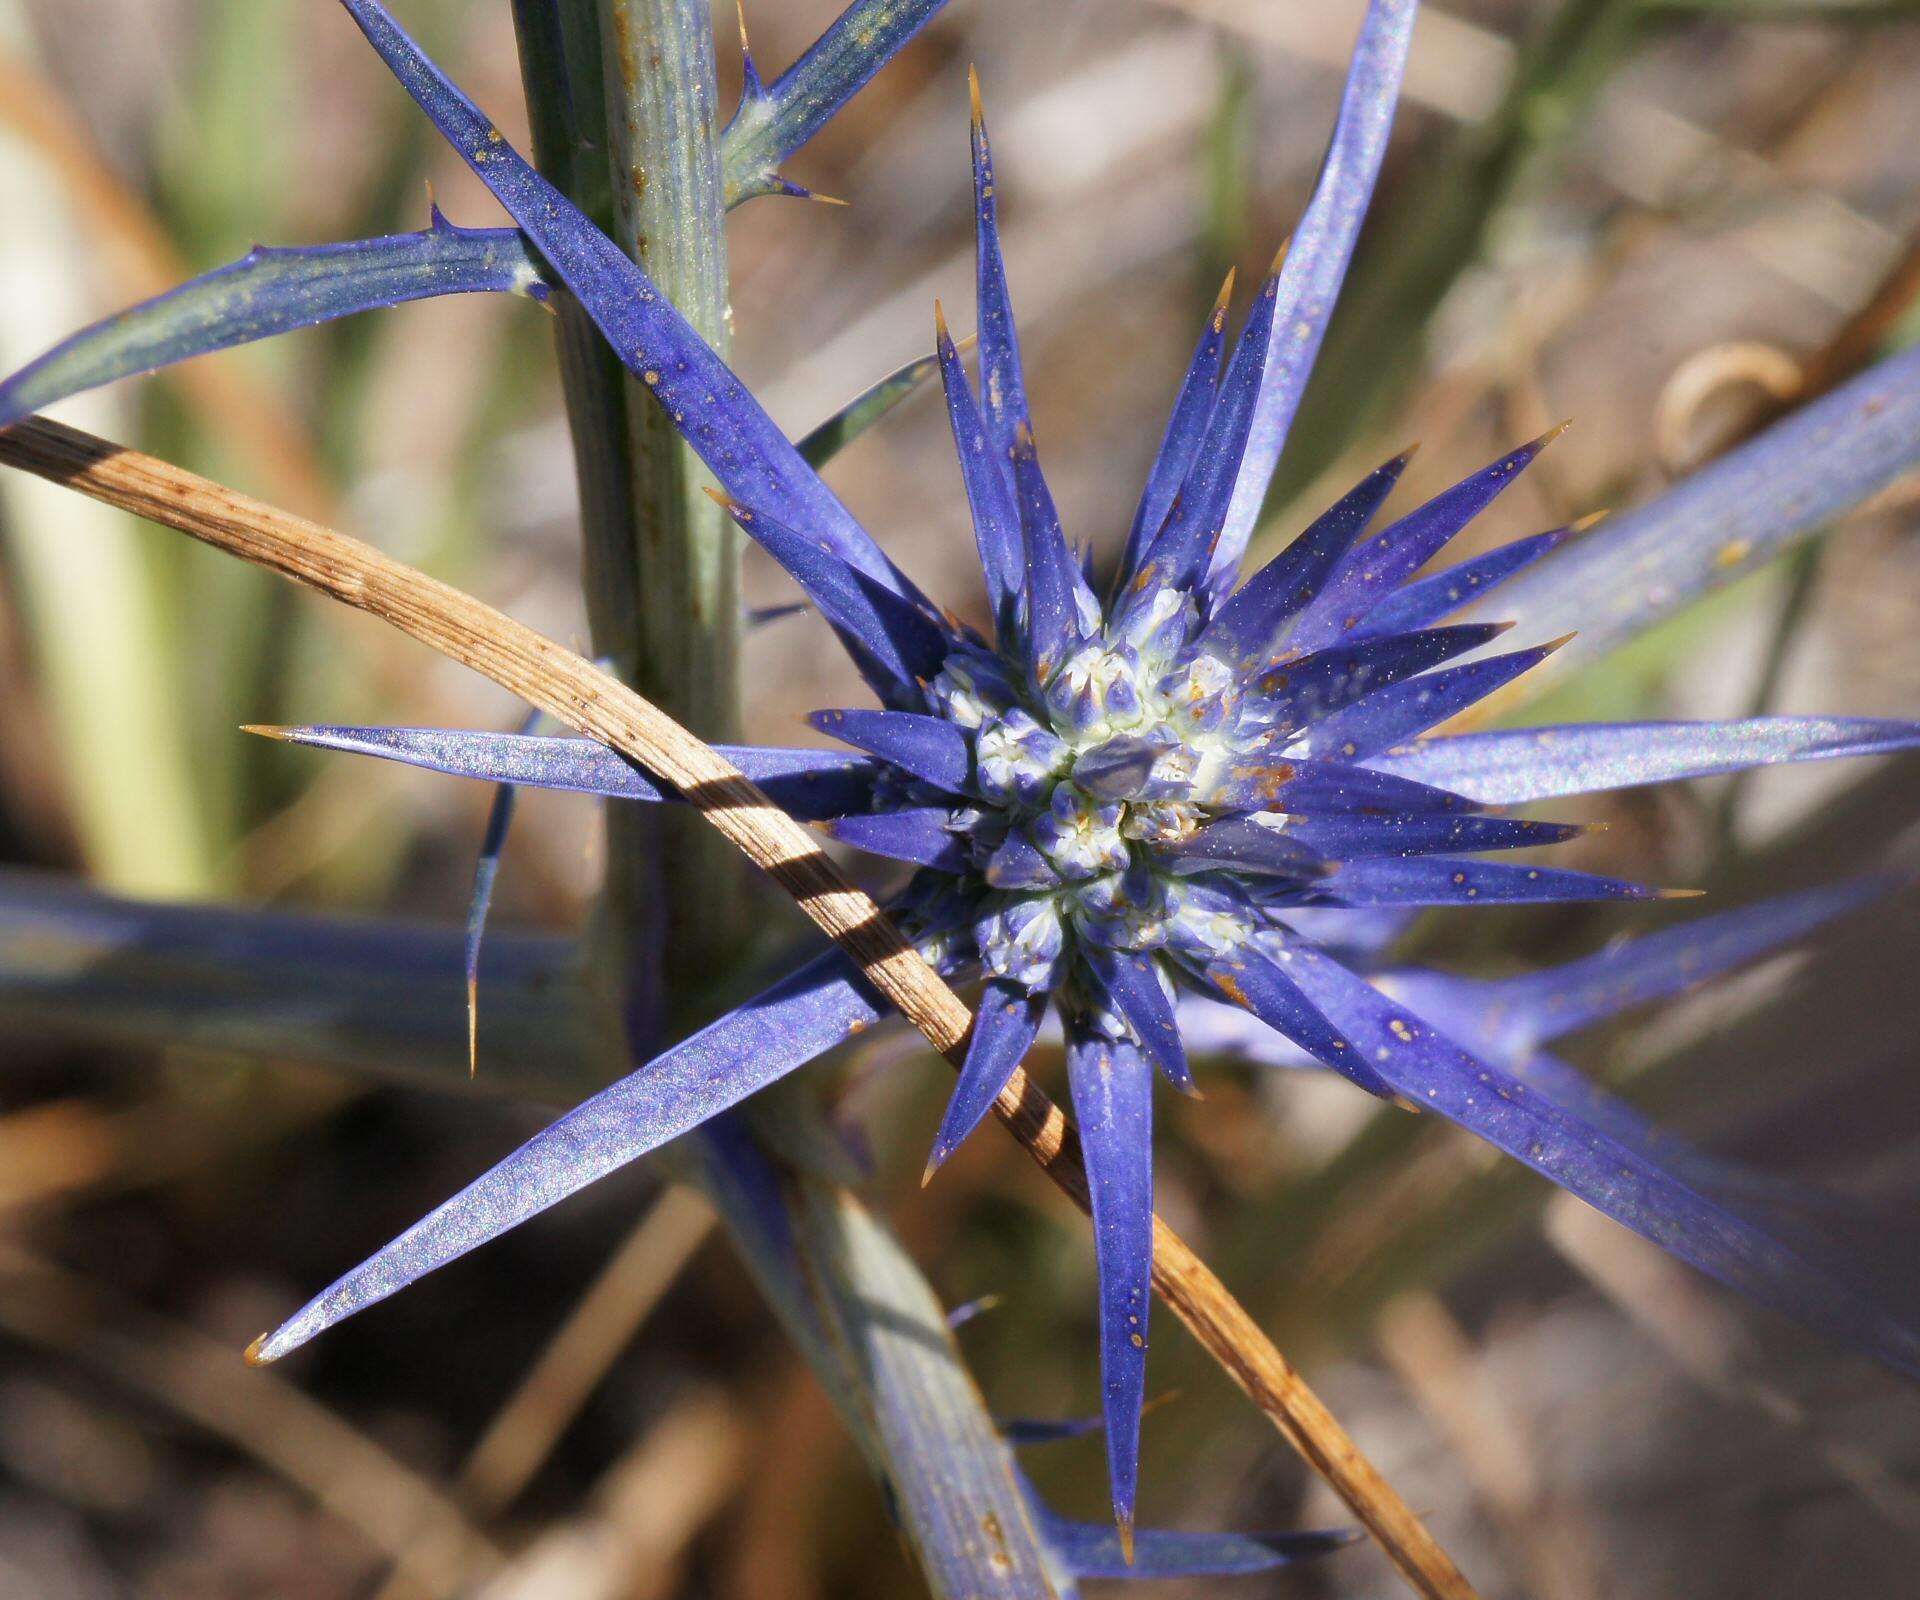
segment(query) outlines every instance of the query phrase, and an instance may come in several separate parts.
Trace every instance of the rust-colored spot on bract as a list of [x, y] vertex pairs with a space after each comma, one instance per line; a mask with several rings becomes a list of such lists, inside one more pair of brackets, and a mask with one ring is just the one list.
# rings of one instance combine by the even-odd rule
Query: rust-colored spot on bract
[[1251, 1002], [1239, 983], [1230, 973], [1214, 972], [1209, 975], [1212, 982], [1231, 1002], [1245, 1009], [1252, 1010]]
[[989, 1511], [981, 1518], [980, 1528], [990, 1546], [988, 1558], [990, 1563], [996, 1570], [1004, 1572], [1012, 1570], [1014, 1563], [1006, 1542], [1004, 1528], [995, 1512]]

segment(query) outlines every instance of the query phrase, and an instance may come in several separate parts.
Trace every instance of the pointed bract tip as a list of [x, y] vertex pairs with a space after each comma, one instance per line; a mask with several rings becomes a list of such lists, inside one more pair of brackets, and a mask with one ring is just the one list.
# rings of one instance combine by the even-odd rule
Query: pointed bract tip
[[1573, 419], [1568, 418], [1548, 429], [1526, 447], [1537, 453], [1556, 440], [1573, 426]]
[[1567, 530], [1573, 534], [1582, 534], [1606, 519], [1612, 514], [1611, 508], [1603, 508], [1575, 520]]
[[470, 975], [467, 982], [467, 1012], [469, 1055], [469, 1080], [477, 1078], [477, 976]]
[[1269, 268], [1269, 276], [1276, 276], [1280, 274], [1289, 254], [1292, 242], [1292, 236], [1290, 235], [1282, 241], [1271, 260]]
[[968, 70], [968, 79], [970, 102], [970, 114], [973, 127], [977, 130], [983, 129], [984, 120], [982, 96], [977, 68], [970, 63]]
[[920, 1185], [923, 1189], [930, 1185], [937, 1172], [952, 1152], [937, 1143], [929, 1155], [920, 1180]]
[[744, 7], [744, 0], [736, 0], [736, 9], [740, 46], [743, 56], [750, 56], [750, 50], [746, 17]]
[[729, 493], [710, 485], [702, 485], [702, 491], [729, 514], [739, 520], [745, 520], [750, 514]]
[[1704, 897], [1708, 891], [1700, 888], [1659, 888], [1654, 891], [1654, 898], [1660, 900], [1678, 900]]
[[1211, 315], [1213, 330], [1217, 334], [1222, 330], [1235, 282], [1237, 269], [1229, 266], [1215, 300]]
[[1574, 630], [1557, 637], [1539, 647], [1543, 655], [1548, 655], [1556, 652], [1565, 646], [1578, 636], [1578, 631]]
[[804, 198], [815, 203], [838, 207], [851, 208], [850, 200], [809, 189], [804, 192]]
[[241, 725], [238, 731], [282, 742], [296, 742], [293, 728], [281, 725]]
[[1486, 624], [1493, 637], [1498, 637], [1508, 632], [1518, 625], [1515, 619]]
[[945, 342], [952, 343], [941, 300], [936, 296], [934, 303], [934, 313], [937, 339]]
[[1116, 1512], [1116, 1528], [1124, 1563], [1130, 1567], [1134, 1564], [1135, 1541], [1133, 1519], [1131, 1515]]
[[243, 1359], [249, 1366], [260, 1367], [269, 1364], [263, 1353], [270, 1335], [264, 1333], [252, 1341], [246, 1348], [243, 1354]]

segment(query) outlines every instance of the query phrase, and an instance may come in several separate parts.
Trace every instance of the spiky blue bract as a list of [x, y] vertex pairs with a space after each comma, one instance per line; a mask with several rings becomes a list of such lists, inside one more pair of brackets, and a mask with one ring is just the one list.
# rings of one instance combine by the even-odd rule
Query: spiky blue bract
[[1335, 304], [1384, 156], [1415, 20], [1418, 0], [1370, 0], [1350, 66], [1338, 120], [1312, 197], [1293, 235], [1283, 271], [1258, 403], [1221, 535], [1213, 556], [1208, 584], [1217, 593], [1230, 588], [1251, 536]]
[[1130, 1536], [1134, 1520], [1141, 1411], [1144, 1400], [1151, 1287], [1152, 1242], [1151, 1063], [1141, 1049], [1122, 1041], [1069, 1033], [1067, 1057], [1072, 1104], [1079, 1124], [1091, 1198], [1100, 1296], [1101, 1372], [1111, 1491], [1117, 1524]]
[[1320, 650], [1363, 624], [1377, 604], [1394, 593], [1494, 501], [1562, 430], [1557, 428], [1482, 468], [1350, 550], [1299, 616], [1288, 639], [1295, 650]]
[[1148, 544], [1165, 522], [1191, 466], [1214, 409], [1234, 274], [1230, 270], [1213, 307], [1209, 312], [1141, 496], [1117, 574], [1118, 583], [1124, 585], [1137, 572]]
[[619, 359], [647, 385], [692, 448], [728, 491], [748, 503], [780, 507], [785, 524], [895, 594], [916, 593], [803, 459], [742, 383], [629, 257], [511, 146], [491, 120], [432, 63], [378, 0], [340, 1], [415, 102], [521, 227], [593, 320]]
[[1009, 474], [991, 437], [954, 343], [936, 301], [936, 346], [952, 433], [988, 593], [989, 609], [998, 629], [1011, 632], [1017, 624], [1016, 606], [1023, 587], [1026, 564], [1025, 545]]
[[1884, 719], [1807, 716], [1754, 718], [1727, 722], [1661, 722], [1560, 726], [1472, 733], [1420, 741], [1383, 752], [1367, 762], [1375, 770], [1447, 788], [1481, 805], [1500, 805], [1730, 773], [1765, 765], [1890, 753], [1920, 747], [1920, 723]]
[[736, 523], [780, 563], [845, 641], [852, 657], [871, 687], [890, 707], [920, 704], [917, 683], [939, 670], [951, 641], [929, 615], [856, 565], [762, 510], [724, 497], [721, 501]]
[[1557, 641], [1427, 674], [1369, 693], [1358, 703], [1319, 720], [1303, 733], [1298, 746], [1305, 755], [1353, 761], [1364, 759], [1398, 743], [1417, 737], [1484, 699], [1540, 664], [1566, 642]]
[[1356, 543], [1393, 490], [1411, 457], [1409, 450], [1383, 464], [1321, 516], [1236, 591], [1225, 597], [1210, 618], [1201, 640], [1244, 662], [1260, 659], [1283, 635], [1283, 630], [1317, 594], [1333, 569]]
[[1659, 892], [1624, 880], [1567, 870], [1437, 856], [1363, 858], [1349, 861], [1313, 886], [1326, 903], [1362, 906], [1389, 905], [1427, 905], [1516, 904], [1653, 899]]
[[1139, 566], [1152, 568], [1157, 581], [1185, 592], [1192, 589], [1214, 553], [1254, 416], [1279, 284], [1277, 276], [1269, 276], [1255, 300], [1176, 495], [1161, 526], [1147, 542]]
[[1407, 1102], [1442, 1116], [1481, 1137], [1692, 1265], [1760, 1302], [1854, 1345], [1909, 1376], [1920, 1376], [1920, 1338], [1813, 1261], [1668, 1170], [1658, 1145], [1626, 1140], [1487, 1059], [1471, 1055], [1416, 1013], [1309, 946], [1294, 944], [1290, 971], [1318, 1008], [1337, 1024], [1378, 1074]]
[[1436, 623], [1476, 601], [1564, 544], [1578, 529], [1567, 526], [1511, 542], [1410, 583], [1373, 605], [1353, 631], [1364, 637], [1424, 627]]
[[435, 209], [427, 230], [360, 241], [299, 248], [256, 247], [245, 258], [103, 320], [73, 335], [0, 384], [0, 428], [71, 395], [129, 376], [153, 371], [193, 357], [408, 301], [462, 293], [507, 293], [545, 300], [554, 289], [547, 271], [518, 228], [458, 228]]
[[973, 783], [973, 749], [965, 732], [945, 719], [920, 714], [853, 709], [814, 712], [808, 719], [813, 727], [952, 795], [970, 793]]
[[1614, 944], [1592, 956], [1539, 972], [1472, 985], [1480, 1027], [1504, 1040], [1506, 1048], [1523, 1050], [1609, 1018], [1627, 1009], [1670, 996], [1801, 940], [1826, 923], [1870, 903], [1888, 891], [1889, 881], [1870, 877], [1779, 897]]
[[983, 1120], [1035, 1038], [1046, 1007], [1046, 997], [1014, 984], [994, 982], [987, 984], [978, 1005], [966, 1059], [935, 1138], [927, 1166], [929, 1177]]
[[[1889, 890], [1888, 880], [1869, 878], [1774, 898], [1615, 943], [1594, 955], [1507, 979], [1477, 980], [1426, 968], [1392, 968], [1373, 977], [1383, 992], [1411, 1006], [1458, 1041], [1516, 1071], [1522, 1070], [1538, 1045], [1610, 1019], [1627, 1010], [1693, 989], [1745, 964], [1773, 955], [1834, 919], [1859, 908]], [[1298, 1068], [1311, 1059], [1282, 1032], [1252, 1026], [1246, 1013], [1192, 998], [1181, 1000], [1181, 1022], [1191, 1050], [1204, 1055], [1237, 1055], [1263, 1066]], [[1318, 913], [1349, 923], [1350, 913]], [[1314, 914], [1291, 919], [1304, 929]], [[1404, 924], [1394, 921], [1389, 937]], [[1332, 941], [1316, 936], [1323, 949]]]
[[880, 1004], [849, 959], [834, 950], [575, 1108], [305, 1306], [249, 1353], [259, 1361], [276, 1360], [331, 1326], [546, 1209], [580, 1189], [701, 1124], [878, 1019]]
[[[336, 725], [250, 729], [290, 743], [382, 758], [433, 771], [490, 782], [650, 802], [678, 801], [681, 797], [608, 748], [590, 740], [481, 731]], [[871, 761], [848, 753], [807, 749], [783, 750], [749, 746], [715, 746], [716, 750], [772, 795], [783, 808], [803, 820], [814, 820], [869, 808], [876, 767]]]
[[726, 200], [730, 207], [761, 194], [807, 192], [780, 178], [780, 164], [807, 142], [942, 9], [947, 0], [855, 0], [793, 65], [768, 85], [762, 82], [748, 55], [745, 87], [739, 108], [721, 137], [721, 154]]
[[1832, 522], [1920, 461], [1920, 347], [1899, 351], [1790, 414], [1639, 508], [1623, 513], [1514, 578], [1471, 614], [1517, 618], [1535, 637], [1577, 632], [1575, 643], [1545, 670], [1558, 683], [1699, 598], [1736, 580]]

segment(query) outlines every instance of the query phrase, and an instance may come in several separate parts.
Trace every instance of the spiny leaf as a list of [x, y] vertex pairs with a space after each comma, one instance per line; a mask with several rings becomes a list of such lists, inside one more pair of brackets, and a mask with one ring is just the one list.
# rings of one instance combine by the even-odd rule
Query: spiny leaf
[[721, 154], [726, 201], [730, 207], [761, 194], [784, 193], [806, 197], [809, 192], [779, 177], [780, 164], [806, 143], [941, 10], [947, 0], [855, 0], [806, 52], [771, 84], [764, 84], [746, 49], [746, 22], [742, 12], [741, 31], [746, 70], [742, 102], [722, 136]]
[[1682, 1259], [1766, 1305], [1861, 1349], [1900, 1372], [1920, 1376], [1920, 1339], [1783, 1236], [1728, 1210], [1722, 1202], [1666, 1168], [1658, 1150], [1627, 1140], [1529, 1087], [1524, 1078], [1467, 1052], [1408, 1007], [1395, 1001], [1302, 941], [1292, 943], [1289, 973], [1409, 1105], [1440, 1114], [1496, 1146]]
[[1517, 618], [1535, 634], [1577, 633], [1576, 641], [1528, 685], [1538, 694], [1706, 595], [1753, 570], [1855, 506], [1920, 461], [1920, 348], [1898, 353], [1800, 409], [1636, 510], [1620, 514], [1521, 574], [1468, 614]]
[[250, 1361], [277, 1360], [325, 1330], [713, 1117], [877, 1020], [881, 1006], [845, 954], [828, 953], [575, 1108], [328, 1289], [248, 1352]]
[[0, 384], [0, 426], [5, 426], [64, 398], [130, 375], [154, 371], [184, 360], [366, 311], [444, 295], [481, 292], [508, 293], [545, 301], [556, 285], [522, 233], [514, 228], [467, 229], [453, 225], [435, 208], [429, 229], [355, 242], [296, 248], [255, 248], [245, 258], [83, 329]]
[[1144, 1398], [1151, 1286], [1153, 1191], [1151, 1144], [1152, 1065], [1142, 1052], [1128, 1044], [1070, 1034], [1067, 1049], [1069, 1082], [1087, 1167], [1099, 1281], [1101, 1369], [1109, 1467], [1114, 1512], [1123, 1551], [1131, 1545], [1137, 1487], [1140, 1419]]
[[[287, 742], [387, 759], [437, 772], [479, 780], [646, 802], [678, 801], [679, 796], [615, 752], [591, 740], [479, 731], [371, 726], [315, 725], [290, 727], [253, 727], [245, 730]], [[717, 745], [716, 750], [766, 790], [784, 810], [804, 821], [868, 808], [876, 769], [871, 761], [844, 752]]]
[[1723, 722], [1655, 722], [1530, 728], [1438, 737], [1396, 747], [1368, 760], [1373, 769], [1450, 789], [1481, 805], [1500, 805], [1734, 772], [1768, 765], [1892, 752], [1920, 747], [1920, 723], [1881, 719], [1832, 717], [1765, 717]]

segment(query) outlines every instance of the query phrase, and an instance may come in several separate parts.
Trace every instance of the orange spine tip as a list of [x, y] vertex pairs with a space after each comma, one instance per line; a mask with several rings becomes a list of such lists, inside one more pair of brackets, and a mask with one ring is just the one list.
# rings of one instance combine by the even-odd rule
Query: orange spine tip
[[941, 301], [937, 296], [934, 302], [934, 312], [937, 338], [950, 341], [950, 336]]
[[1573, 426], [1573, 419], [1568, 418], [1545, 431], [1535, 442], [1536, 448], [1543, 448], [1557, 439]]
[[477, 978], [469, 978], [467, 986], [467, 1008], [469, 1059], [469, 1075], [471, 1080], [477, 1077]]
[[284, 742], [293, 742], [290, 729], [277, 725], [240, 725], [240, 732]]
[[809, 190], [806, 195], [807, 199], [812, 202], [825, 205], [839, 207], [851, 207], [851, 202], [843, 198], [815, 191]]
[[1290, 235], [1280, 243], [1271, 261], [1269, 271], [1270, 275], [1276, 276], [1281, 272], [1290, 250], [1292, 240]]
[[744, 0], [736, 0], [736, 8], [740, 45], [743, 56], [750, 54], [747, 24], [744, 7]]
[[1582, 534], [1606, 519], [1612, 514], [1610, 509], [1603, 508], [1575, 520], [1571, 525], [1571, 530], [1576, 534]]
[[1130, 1518], [1116, 1518], [1116, 1528], [1124, 1562], [1131, 1567], [1134, 1563], [1134, 1552], [1135, 1542], [1133, 1522]]
[[1577, 637], [1577, 630], [1569, 632], [1549, 641], [1540, 648], [1549, 653], [1556, 652]]
[[251, 1342], [245, 1349], [243, 1358], [248, 1365], [258, 1367], [266, 1365], [262, 1352], [270, 1335], [262, 1334]]
[[1700, 888], [1662, 888], [1655, 891], [1655, 898], [1663, 900], [1677, 900], [1703, 897], [1708, 891]]
[[1222, 331], [1236, 278], [1236, 268], [1229, 267], [1217, 296], [1211, 313], [1213, 328], [1216, 333]]
[[971, 63], [968, 70], [968, 79], [972, 125], [977, 130], [983, 128], [984, 118], [982, 97], [977, 69]]

